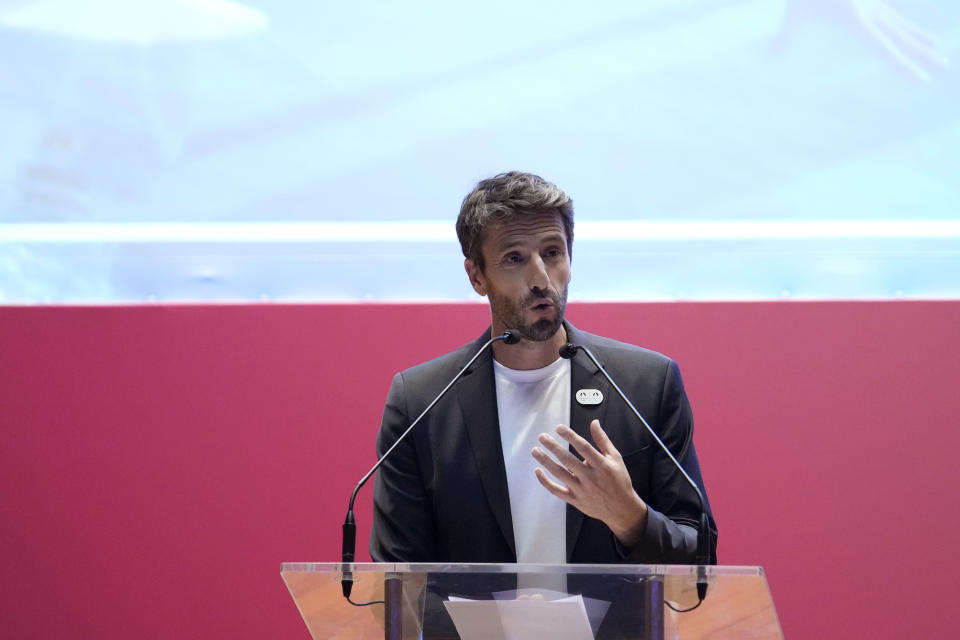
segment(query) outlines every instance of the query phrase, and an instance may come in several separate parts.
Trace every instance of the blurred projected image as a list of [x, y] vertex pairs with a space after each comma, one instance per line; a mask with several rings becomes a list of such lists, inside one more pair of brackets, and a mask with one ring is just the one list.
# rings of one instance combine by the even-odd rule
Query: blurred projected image
[[[952, 66], [960, 49], [960, 4], [930, 0], [651, 0], [560, 4], [491, 0], [481, 10], [448, 3], [340, 3], [207, 0], [0, 0], [0, 303], [213, 300], [472, 300], [463, 275], [448, 268], [459, 256], [452, 224], [463, 192], [478, 179], [515, 168], [539, 173], [563, 183], [576, 204], [578, 247], [569, 297], [580, 300], [958, 297], [960, 264], [960, 90]], [[613, 258], [620, 267], [615, 274], [601, 270]]]
[[931, 74], [949, 67], [948, 59], [937, 39], [929, 30], [917, 24], [901, 13], [888, 0], [787, 0], [787, 8], [781, 32], [777, 36], [778, 45], [787, 39], [798, 26], [809, 20], [821, 19], [839, 22], [864, 39], [883, 57], [891, 63], [919, 80], [926, 82], [931, 81]]

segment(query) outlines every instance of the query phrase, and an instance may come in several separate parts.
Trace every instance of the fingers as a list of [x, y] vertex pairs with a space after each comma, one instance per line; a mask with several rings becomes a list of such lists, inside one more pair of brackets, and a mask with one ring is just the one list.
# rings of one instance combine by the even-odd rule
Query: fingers
[[[538, 438], [541, 445], [550, 452], [559, 463], [569, 468], [573, 468], [577, 465], [583, 463], [568, 449], [567, 445], [560, 442], [549, 434], [543, 433]], [[570, 438], [569, 434], [579, 437], [568, 428], [560, 424], [557, 428], [558, 435], [572, 445], [573, 443]], [[574, 445], [578, 453], [583, 457], [583, 453]]]
[[[605, 455], [599, 451], [587, 440], [565, 425], [558, 425], [556, 430], [558, 435], [564, 440], [569, 443], [587, 464], [599, 464]], [[592, 433], [594, 422], [599, 428], [599, 420], [594, 420], [591, 424], [591, 429]], [[609, 438], [605, 441], [609, 443]]]
[[620, 457], [620, 453], [602, 428], [599, 421], [595, 419], [590, 424], [591, 434], [600, 452], [605, 456]]
[[[549, 471], [552, 476], [561, 482], [568, 486], [577, 480], [575, 473], [571, 470], [571, 465], [578, 463], [576, 458], [566, 450], [562, 450], [565, 459], [558, 462], [553, 458], [542, 450], [538, 448], [534, 448], [531, 453], [536, 461]], [[555, 453], [558, 458], [562, 457]]]
[[537, 478], [541, 484], [543, 486], [552, 494], [565, 500], [569, 501], [571, 493], [568, 488], [549, 478], [544, 470], [537, 468], [534, 471]]
[[609, 470], [610, 464], [622, 464], [622, 459], [618, 451], [600, 425], [599, 420], [593, 420], [590, 425], [591, 434], [597, 445], [597, 449], [588, 441], [564, 425], [558, 425], [557, 434], [581, 455], [582, 459], [574, 455], [567, 446], [548, 434], [541, 434], [538, 439], [543, 448], [536, 447], [530, 452], [534, 458], [555, 480], [550, 479], [542, 469], [536, 469], [535, 472], [541, 484], [555, 495], [569, 502], [576, 499], [584, 483], [590, 484], [596, 482], [596, 474]]
[[541, 434], [538, 439], [542, 446], [552, 454], [556, 461], [538, 448], [533, 449], [533, 456], [561, 481], [568, 483], [577, 478], [574, 471], [579, 463], [599, 468], [608, 458], [620, 460], [620, 453], [600, 425], [599, 420], [594, 419], [590, 425], [591, 434], [597, 446], [595, 446], [565, 425], [558, 425], [557, 434], [580, 454], [581, 460], [572, 454], [568, 448], [548, 434]]
[[[578, 501], [577, 495], [582, 489], [581, 480], [576, 473], [588, 473], [587, 463], [579, 459], [564, 445], [545, 432], [538, 437], [540, 443], [549, 453], [536, 446], [531, 452], [534, 459], [545, 469], [535, 468], [536, 476], [541, 485], [555, 496], [575, 506]], [[575, 447], [579, 444], [578, 452], [589, 448], [595, 457], [599, 455], [588, 442], [564, 425], [558, 425], [556, 433]], [[548, 471], [554, 479], [547, 476]]]
[[558, 435], [568, 442], [587, 463], [599, 464], [607, 457], [620, 457], [619, 452], [601, 426], [599, 420], [595, 419], [590, 423], [590, 430], [596, 447], [578, 434], [564, 425], [558, 425], [557, 430]]

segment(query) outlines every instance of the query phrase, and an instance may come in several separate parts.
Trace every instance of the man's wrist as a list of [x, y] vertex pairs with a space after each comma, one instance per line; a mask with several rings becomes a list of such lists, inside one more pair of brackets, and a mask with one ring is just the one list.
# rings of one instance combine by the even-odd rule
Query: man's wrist
[[648, 509], [646, 504], [635, 493], [636, 503], [636, 507], [630, 510], [632, 516], [622, 525], [611, 529], [619, 542], [625, 549], [631, 549], [637, 545], [641, 539], [646, 529], [648, 520]]

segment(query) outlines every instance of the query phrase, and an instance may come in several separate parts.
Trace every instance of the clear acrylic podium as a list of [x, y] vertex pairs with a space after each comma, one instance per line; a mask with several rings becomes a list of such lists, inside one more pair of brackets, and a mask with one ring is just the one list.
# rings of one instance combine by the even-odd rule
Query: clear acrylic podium
[[[280, 572], [314, 640], [376, 639], [457, 639], [488, 638], [492, 640], [583, 637], [651, 640], [709, 638], [763, 639], [784, 638], [763, 570], [758, 567], [707, 566], [708, 596], [697, 609], [678, 614], [667, 606], [683, 610], [697, 604], [697, 566], [682, 565], [573, 565], [352, 563], [284, 563]], [[352, 605], [342, 596], [341, 581], [344, 569], [353, 575], [352, 599], [357, 603], [383, 599], [384, 603], [361, 607]], [[586, 635], [579, 635], [580, 625], [586, 625]]]

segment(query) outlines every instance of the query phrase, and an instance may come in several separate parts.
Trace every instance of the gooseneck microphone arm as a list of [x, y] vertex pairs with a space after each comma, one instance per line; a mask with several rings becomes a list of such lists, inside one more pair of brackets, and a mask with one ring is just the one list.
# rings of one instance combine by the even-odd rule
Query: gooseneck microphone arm
[[589, 349], [585, 346], [568, 343], [560, 348], [559, 355], [566, 359], [572, 359], [578, 350], [582, 350], [602, 374], [664, 452], [694, 490], [700, 502], [701, 513], [697, 539], [697, 552], [696, 561], [699, 566], [697, 588], [699, 600], [702, 601], [706, 595], [707, 586], [705, 568], [710, 562], [710, 531], [704, 495], [699, 487], [688, 474], [669, 449]]
[[[515, 344], [521, 339], [518, 333], [509, 329], [502, 334], [494, 337], [487, 341], [440, 392], [376, 462], [357, 484], [351, 495], [343, 528], [342, 563], [346, 565], [353, 563], [355, 556], [356, 534], [356, 525], [354, 513], [354, 503], [360, 489], [379, 468], [385, 460], [437, 403], [487, 349], [495, 342], [502, 341], [506, 344]], [[344, 597], [349, 601], [353, 580], [351, 571], [344, 565], [341, 583]]]

